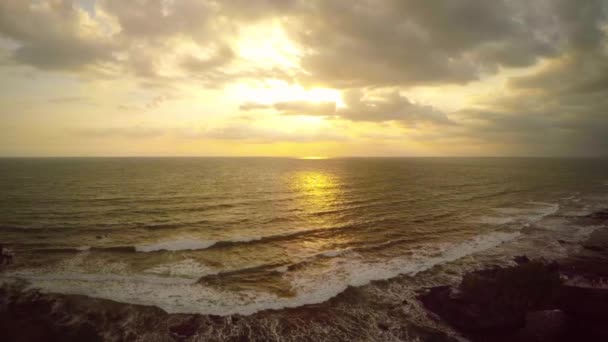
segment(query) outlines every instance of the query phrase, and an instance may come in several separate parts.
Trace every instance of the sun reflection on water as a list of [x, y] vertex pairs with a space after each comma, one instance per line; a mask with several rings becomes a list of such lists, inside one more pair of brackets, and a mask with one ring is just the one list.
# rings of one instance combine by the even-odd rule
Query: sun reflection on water
[[294, 184], [297, 191], [303, 194], [321, 197], [331, 200], [335, 197], [335, 192], [338, 191], [335, 176], [329, 173], [320, 171], [303, 171], [295, 174], [294, 180]]
[[291, 178], [291, 184], [292, 188], [298, 195], [297, 204], [301, 210], [312, 224], [318, 227], [333, 224], [332, 219], [333, 215], [329, 214], [338, 207], [341, 197], [341, 188], [339, 184], [338, 177], [333, 173], [320, 170], [308, 170], [306, 171], [296, 172]]
[[297, 255], [311, 255], [344, 249], [351, 239], [338, 231], [334, 234], [330, 233], [336, 228], [343, 226], [348, 223], [341, 210], [344, 204], [344, 190], [339, 175], [335, 173], [322, 170], [308, 170], [294, 173], [291, 178], [292, 189], [299, 194], [297, 204], [304, 214], [303, 217], [307, 222], [311, 230], [326, 229], [328, 234], [321, 234], [298, 240], [291, 252]]

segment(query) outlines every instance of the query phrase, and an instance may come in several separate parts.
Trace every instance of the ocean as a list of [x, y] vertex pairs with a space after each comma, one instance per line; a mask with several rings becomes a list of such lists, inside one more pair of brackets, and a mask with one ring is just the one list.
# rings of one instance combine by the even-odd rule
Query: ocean
[[[377, 302], [386, 303], [412, 298], [414, 289], [455, 280], [464, 272], [480, 265], [508, 263], [513, 256], [522, 254], [548, 258], [566, 254], [595, 227], [578, 223], [576, 218], [608, 206], [608, 159], [500, 158], [345, 158], [312, 160], [287, 158], [17, 158], [0, 160], [0, 242], [15, 251], [15, 264], [0, 275], [1, 279], [22, 279], [47, 292], [79, 294], [122, 302], [157, 306], [171, 313], [250, 314], [260, 311], [323, 303], [352, 287], [358, 288], [357, 296], [373, 295]], [[352, 302], [370, 302], [354, 297]]]

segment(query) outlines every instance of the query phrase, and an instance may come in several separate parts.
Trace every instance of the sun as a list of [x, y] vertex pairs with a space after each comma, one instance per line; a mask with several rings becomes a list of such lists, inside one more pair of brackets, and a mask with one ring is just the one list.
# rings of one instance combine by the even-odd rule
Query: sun
[[302, 156], [304, 157], [300, 157], [297, 159], [310, 160], [324, 160], [330, 158], [326, 156]]
[[[242, 30], [239, 40], [235, 44], [235, 48], [244, 65], [252, 66], [265, 70], [278, 69], [290, 72], [301, 72], [300, 63], [301, 52], [296, 45], [291, 42], [278, 21], [272, 21], [250, 26]], [[335, 89], [318, 87], [310, 88], [305, 88], [301, 85], [278, 79], [266, 78], [265, 79], [247, 80], [228, 86], [226, 90], [232, 100], [238, 103], [255, 103], [269, 105], [281, 102], [302, 101], [314, 103], [333, 102], [339, 107], [344, 106], [340, 91]]]

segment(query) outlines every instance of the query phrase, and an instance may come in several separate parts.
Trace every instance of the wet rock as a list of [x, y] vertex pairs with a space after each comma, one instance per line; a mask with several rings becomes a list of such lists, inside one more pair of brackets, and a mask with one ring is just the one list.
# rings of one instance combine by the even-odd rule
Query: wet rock
[[600, 221], [608, 221], [608, 209], [604, 209], [593, 213], [586, 216], [588, 218], [594, 219]]
[[459, 288], [462, 297], [482, 305], [489, 305], [519, 312], [532, 309], [541, 309], [549, 307], [560, 285], [558, 267], [556, 263], [545, 263], [537, 261], [530, 261], [514, 267], [500, 268], [472, 272], [464, 276]]
[[194, 336], [197, 332], [200, 326], [200, 322], [195, 315], [189, 319], [179, 324], [173, 325], [169, 327], [170, 334], [177, 340], [182, 340]]
[[444, 320], [459, 330], [473, 334], [498, 335], [506, 332], [510, 333], [525, 326], [526, 313], [531, 310], [540, 310], [553, 308], [554, 299], [560, 286], [560, 281], [557, 266], [553, 264], [547, 264], [536, 261], [528, 261], [517, 266], [505, 268], [496, 268], [472, 272], [464, 276], [462, 282], [456, 290], [448, 286], [436, 287], [419, 297], [426, 308], [436, 313]]
[[605, 322], [608, 318], [608, 288], [602, 288], [582, 287], [565, 285], [561, 288], [558, 301], [561, 309], [574, 316], [586, 319]]
[[590, 250], [608, 253], [608, 228], [596, 229], [583, 244], [583, 247]]
[[93, 324], [87, 322], [79, 324], [66, 330], [64, 335], [60, 338], [64, 341], [71, 341], [78, 342], [82, 341], [93, 342], [102, 342], [103, 340], [99, 333]]
[[562, 287], [559, 299], [559, 307], [567, 314], [568, 320], [568, 328], [571, 336], [576, 336], [578, 340], [593, 341], [608, 341], [608, 327], [607, 323], [608, 313], [608, 289], [604, 288], [580, 287], [566, 285]]
[[384, 331], [385, 331], [389, 330], [390, 326], [387, 323], [381, 322], [378, 323], [378, 328]]
[[502, 330], [511, 330], [523, 327], [525, 318], [522, 312], [510, 312], [501, 308], [493, 308], [481, 305], [477, 302], [465, 299], [454, 294], [449, 286], [439, 286], [431, 289], [427, 294], [422, 296], [421, 300], [426, 308], [436, 313], [440, 317], [451, 325], [460, 330], [466, 332], [474, 333], [485, 332], [498, 332]]
[[561, 341], [567, 335], [567, 316], [563, 311], [559, 310], [532, 311], [526, 315], [525, 327], [518, 332], [514, 340], [530, 342], [535, 341]]
[[514, 261], [518, 264], [521, 264], [529, 262], [530, 260], [527, 256], [523, 255], [524, 256], [518, 256], [514, 257]]

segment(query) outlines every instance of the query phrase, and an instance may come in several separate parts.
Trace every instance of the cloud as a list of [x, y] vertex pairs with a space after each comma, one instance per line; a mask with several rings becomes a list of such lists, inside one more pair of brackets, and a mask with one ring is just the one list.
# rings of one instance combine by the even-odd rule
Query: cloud
[[483, 72], [497, 71], [496, 66], [531, 66], [538, 58], [555, 54], [553, 42], [541, 34], [543, 28], [535, 16], [545, 18], [553, 13], [542, 13], [527, 1], [496, 1], [450, 0], [440, 1], [390, 0], [379, 3], [375, 1], [314, 1], [301, 15], [300, 20], [290, 21], [288, 27], [293, 38], [306, 48], [307, 53], [302, 57], [302, 65], [310, 74], [309, 81], [338, 87], [365, 86], [386, 86], [395, 85], [406, 86], [442, 83], [463, 83], [478, 79]]
[[282, 115], [292, 115], [315, 116], [331, 116], [335, 114], [336, 110], [336, 106], [335, 102], [321, 102], [299, 101], [289, 101], [285, 102], [279, 102], [272, 104], [250, 103], [245, 103], [239, 106], [240, 110], [245, 111], [264, 109], [274, 109]]
[[[307, 84], [320, 84], [341, 88], [353, 87], [396, 86], [405, 87], [430, 84], [465, 83], [499, 71], [499, 67], [524, 67], [533, 65], [541, 58], [554, 57], [570, 47], [582, 48], [597, 45], [603, 35], [600, 27], [605, 9], [601, 0], [590, 0], [580, 4], [569, 0], [499, 0], [495, 1], [463, 0], [422, 1], [418, 0], [338, 0], [334, 1], [274, 0], [242, 1], [183, 0], [179, 1], [151, 0], [135, 1], [97, 0], [94, 17], [73, 1], [61, 0], [35, 2], [7, 0], [0, 3], [0, 33], [20, 44], [12, 55], [18, 62], [44, 69], [72, 70], [101, 63], [110, 63], [118, 73], [130, 73], [144, 78], [167, 77], [166, 66], [176, 63], [184, 69], [185, 76], [207, 79], [211, 83], [220, 83], [241, 78], [279, 77]], [[264, 70], [256, 66], [231, 70], [224, 70], [231, 62], [239, 59], [233, 45], [245, 26], [266, 20], [279, 22], [300, 51], [300, 72], [294, 73]], [[200, 53], [182, 53], [183, 44], [189, 44]]]
[[[504, 147], [505, 151], [556, 154], [606, 154], [608, 150], [608, 101], [605, 94], [608, 89], [608, 3], [604, 0], [494, 0], [331, 0], [187, 0], [95, 1], [95, 10], [84, 10], [79, 1], [61, 0], [33, 1], [1, 0], [0, 8], [0, 63], [3, 73], [19, 64], [46, 71], [75, 74], [99, 71], [87, 79], [137, 77], [139, 86], [166, 90], [192, 81], [203, 88], [248, 80], [280, 79], [306, 88], [320, 86], [337, 88], [344, 96], [344, 108], [331, 102], [281, 102], [269, 105], [246, 103], [240, 106], [241, 111], [272, 111], [283, 116], [308, 115], [339, 119], [350, 124], [389, 123], [405, 129], [428, 126], [433, 128], [416, 136], [422, 140], [439, 142], [454, 141]], [[440, 103], [416, 103], [409, 96], [422, 86], [467, 85], [494, 75], [509, 75], [515, 71], [502, 92], [454, 112], [443, 112]], [[297, 51], [293, 67], [247, 60], [240, 54], [238, 42], [251, 27], [270, 23], [283, 30]], [[299, 140], [340, 138], [328, 131], [321, 134], [284, 132], [251, 126], [229, 124], [200, 133], [206, 138], [251, 141]], [[80, 135], [95, 137], [149, 137], [161, 135], [167, 131], [134, 126], [85, 130]], [[151, 98], [148, 108], [156, 108], [168, 98]], [[67, 97], [50, 100], [54, 104], [78, 101]]]
[[608, 99], [605, 95], [608, 85], [606, 74], [608, 70], [608, 55], [599, 47], [593, 50], [580, 50], [551, 61], [543, 68], [536, 72], [525, 76], [512, 78], [509, 82], [511, 92], [482, 104], [479, 108], [466, 108], [457, 115], [467, 121], [466, 131], [451, 133], [466, 136], [481, 142], [501, 144], [515, 153], [532, 153], [538, 155], [608, 155]]
[[409, 125], [413, 125], [421, 123], [427, 123], [439, 125], [448, 125], [453, 123], [443, 112], [431, 106], [417, 104], [412, 102], [406, 97], [401, 95], [395, 91], [389, 94], [373, 99], [365, 99], [362, 92], [358, 90], [351, 90], [345, 94], [345, 101], [347, 108], [342, 109], [337, 113], [344, 119], [354, 121], [366, 121], [377, 122], [394, 121]]
[[71, 133], [81, 137], [99, 139], [113, 138], [130, 139], [145, 139], [156, 138], [164, 135], [167, 133], [165, 129], [156, 128], [139, 125], [133, 126], [100, 127], [79, 128], [71, 130]]
[[17, 42], [18, 46], [13, 52], [13, 57], [17, 62], [34, 66], [41, 69], [77, 69], [89, 64], [97, 62], [109, 61], [113, 59], [114, 43], [102, 37], [87, 33], [83, 28], [83, 19], [86, 15], [84, 11], [73, 6], [71, 1], [66, 0], [35, 3], [29, 1], [5, 0], [0, 3], [0, 34]]
[[205, 129], [197, 134], [198, 137], [208, 139], [222, 140], [245, 141], [253, 143], [266, 144], [282, 142], [308, 143], [317, 142], [344, 141], [350, 139], [346, 136], [329, 130], [301, 131], [303, 130], [290, 131], [279, 129], [275, 129], [258, 127], [245, 124], [230, 124], [223, 126]]
[[176, 35], [182, 35], [191, 36], [198, 39], [206, 39], [212, 32], [210, 25], [214, 17], [218, 13], [217, 5], [210, 1], [186, 0], [174, 1], [152, 0], [134, 1], [112, 0], [101, 0], [99, 7], [115, 17], [121, 28], [121, 35], [130, 38], [136, 38], [153, 39], [166, 38]]
[[356, 89], [345, 92], [345, 108], [337, 108], [335, 102], [321, 102], [299, 101], [280, 102], [272, 104], [246, 103], [241, 105], [240, 109], [244, 111], [256, 110], [273, 109], [281, 115], [298, 115], [336, 117], [349, 121], [374, 122], [396, 122], [408, 125], [424, 124], [445, 125], [454, 124], [445, 113], [431, 106], [413, 103], [406, 97], [401, 95], [396, 91], [371, 98], [366, 98], [363, 91]]
[[[524, 67], [534, 64], [538, 58], [557, 55], [564, 41], [585, 45], [595, 45], [602, 35], [597, 26], [602, 13], [601, 0], [590, 0], [581, 5], [568, 0], [544, 0], [532, 2], [525, 0], [499, 0], [490, 2], [473, 0], [386, 0], [380, 1], [358, 0], [314, 1], [294, 0], [227, 1], [195, 0], [168, 1], [160, 0], [131, 1], [113, 0], [97, 0], [94, 17], [73, 1], [59, 0], [36, 2], [5, 0], [0, 6], [0, 33], [21, 44], [13, 55], [19, 62], [46, 69], [72, 69], [103, 62], [112, 63], [141, 77], [154, 77], [159, 75], [161, 67], [179, 50], [179, 44], [187, 42], [203, 50], [217, 50], [206, 59], [187, 54], [179, 61], [187, 72], [199, 73], [223, 67], [236, 56], [230, 43], [240, 35], [242, 25], [281, 18], [281, 24], [294, 42], [302, 49], [301, 67], [304, 72], [297, 75], [299, 82], [320, 83], [336, 87], [403, 86], [444, 83], [462, 83], [478, 79], [483, 73], [496, 72], [498, 66]], [[247, 76], [232, 72], [211, 75], [215, 78]]]
[[205, 72], [227, 64], [235, 58], [235, 53], [230, 47], [226, 46], [222, 46], [211, 56], [207, 58], [200, 58], [192, 56], [188, 56], [182, 60], [182, 65], [186, 70], [194, 73]]

